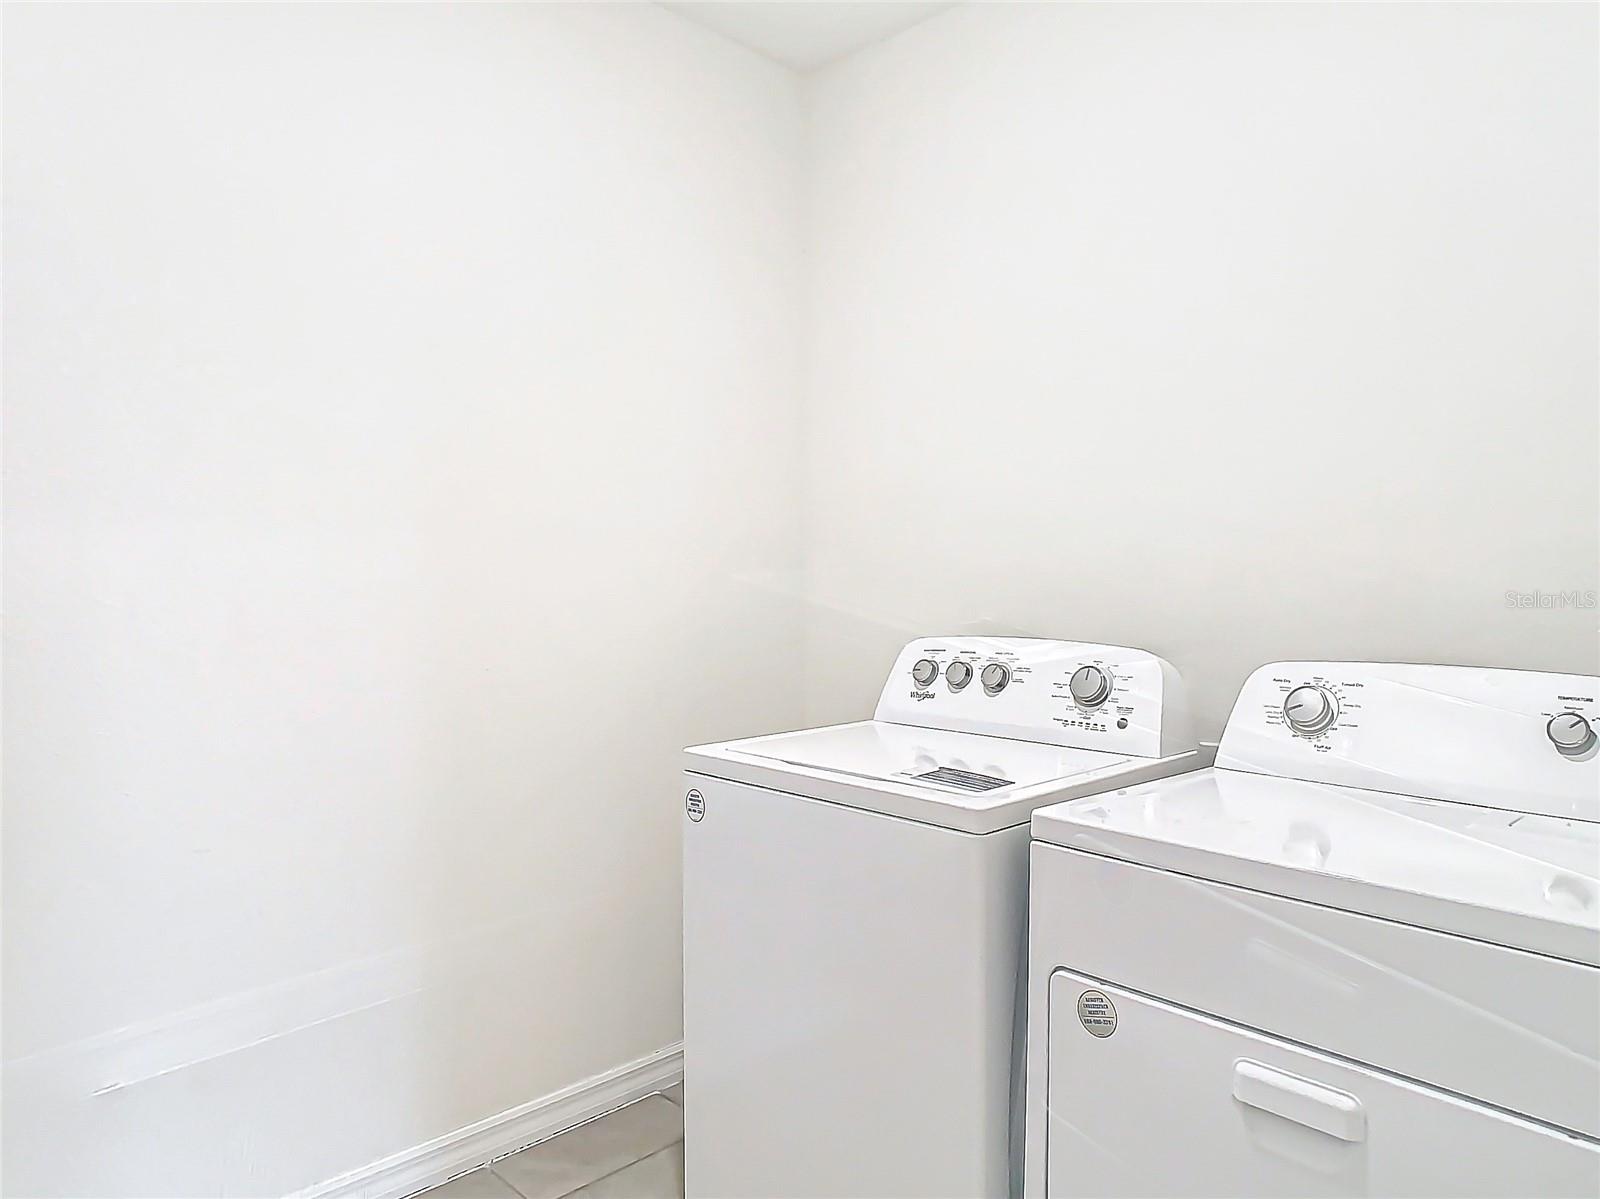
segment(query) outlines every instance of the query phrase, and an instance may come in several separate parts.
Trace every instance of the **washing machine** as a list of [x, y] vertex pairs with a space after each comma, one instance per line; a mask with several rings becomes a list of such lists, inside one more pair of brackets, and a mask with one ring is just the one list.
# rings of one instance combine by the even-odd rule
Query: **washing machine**
[[686, 1192], [697, 1199], [1005, 1197], [1016, 1174], [1010, 1112], [1020, 1108], [1021, 1001], [1029, 819], [1035, 807], [1198, 768], [1212, 756], [1194, 743], [1181, 677], [1166, 661], [1141, 650], [1043, 639], [919, 638], [898, 654], [871, 720], [688, 749], [683, 779]]
[[1237, 698], [1213, 768], [1034, 813], [1033, 823], [1025, 1193], [1030, 1196], [1596, 1196], [1600, 1190], [1600, 763], [1596, 758], [1597, 678], [1525, 671], [1373, 663], [1279, 662], [1254, 672]]

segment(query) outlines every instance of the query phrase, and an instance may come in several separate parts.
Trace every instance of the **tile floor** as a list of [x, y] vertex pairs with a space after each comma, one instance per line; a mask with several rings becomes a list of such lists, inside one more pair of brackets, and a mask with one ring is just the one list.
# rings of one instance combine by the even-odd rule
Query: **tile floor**
[[681, 1083], [660, 1094], [647, 1097], [424, 1192], [413, 1199], [683, 1199], [683, 1126], [681, 1106], [684, 1087]]

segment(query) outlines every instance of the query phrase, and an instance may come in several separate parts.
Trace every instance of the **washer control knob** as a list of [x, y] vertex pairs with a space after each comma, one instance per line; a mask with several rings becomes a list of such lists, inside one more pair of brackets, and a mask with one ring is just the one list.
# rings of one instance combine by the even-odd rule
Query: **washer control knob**
[[1069, 680], [1069, 689], [1074, 701], [1080, 708], [1087, 709], [1097, 708], [1109, 698], [1112, 688], [1112, 681], [1105, 671], [1099, 667], [1085, 664], [1074, 671]]
[[1010, 673], [1008, 667], [999, 663], [989, 663], [982, 671], [981, 679], [985, 692], [991, 696], [1003, 691], [1010, 681]]
[[1332, 694], [1324, 687], [1307, 684], [1296, 687], [1290, 691], [1283, 705], [1283, 713], [1286, 721], [1294, 732], [1304, 735], [1316, 735], [1331, 727], [1338, 715], [1338, 705]]
[[913, 680], [918, 687], [929, 687], [938, 676], [938, 664], [933, 660], [925, 658], [914, 663], [911, 671]]
[[1597, 738], [1594, 728], [1584, 716], [1574, 712], [1564, 712], [1553, 717], [1547, 724], [1547, 735], [1557, 750], [1563, 755], [1575, 757], [1584, 755], [1595, 746]]
[[948, 687], [952, 691], [959, 691], [966, 687], [971, 680], [973, 673], [972, 666], [967, 661], [958, 659], [950, 662], [945, 669], [945, 676]]

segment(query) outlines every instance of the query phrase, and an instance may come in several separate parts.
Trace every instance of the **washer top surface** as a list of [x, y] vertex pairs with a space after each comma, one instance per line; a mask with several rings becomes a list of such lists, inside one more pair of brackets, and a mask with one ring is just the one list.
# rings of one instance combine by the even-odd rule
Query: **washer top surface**
[[1600, 826], [1591, 822], [1486, 808], [1348, 787], [1213, 768], [1035, 812], [1033, 838], [1096, 854], [1590, 964], [1600, 965]]
[[1004, 788], [1036, 785], [1126, 763], [1127, 755], [1057, 746], [984, 735], [913, 727], [875, 720], [781, 734], [732, 743], [729, 748], [752, 757], [873, 782], [893, 782], [932, 793], [933, 798], [963, 801]]
[[873, 720], [686, 749], [685, 768], [692, 773], [741, 782], [969, 832], [988, 832], [1025, 823], [1036, 806], [1205, 765], [1212, 755], [1203, 749], [1153, 759], [976, 734], [915, 727]]
[[902, 647], [880, 694], [873, 720], [694, 747], [685, 750], [686, 771], [966, 832], [989, 833], [1026, 824], [1035, 807], [1209, 765], [1216, 747], [1196, 748], [1181, 678], [1171, 664], [1147, 651], [1126, 647], [1033, 638], [921, 637]]

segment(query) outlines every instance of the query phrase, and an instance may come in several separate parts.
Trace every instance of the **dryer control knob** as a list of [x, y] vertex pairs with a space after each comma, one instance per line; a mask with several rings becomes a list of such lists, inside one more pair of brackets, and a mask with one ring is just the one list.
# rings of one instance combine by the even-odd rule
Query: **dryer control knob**
[[913, 680], [918, 687], [926, 687], [932, 684], [938, 674], [938, 665], [934, 660], [923, 658], [914, 664], [911, 671]]
[[1555, 716], [1547, 723], [1547, 735], [1558, 751], [1564, 755], [1576, 757], [1586, 754], [1597, 743], [1595, 730], [1586, 718], [1576, 712], [1565, 712]]
[[1069, 689], [1074, 701], [1081, 709], [1092, 709], [1098, 707], [1109, 698], [1112, 688], [1112, 681], [1105, 671], [1097, 666], [1085, 665], [1074, 671], [1069, 680]]
[[1307, 684], [1296, 687], [1290, 691], [1283, 705], [1283, 713], [1286, 721], [1294, 732], [1305, 735], [1316, 735], [1331, 727], [1338, 715], [1337, 703], [1332, 694], [1324, 687]]
[[952, 691], [959, 691], [966, 687], [971, 680], [973, 673], [972, 666], [967, 661], [958, 659], [950, 662], [945, 669], [945, 676], [948, 687]]
[[981, 678], [985, 692], [991, 696], [1003, 691], [1010, 681], [1010, 673], [1007, 667], [999, 663], [990, 663], [984, 667]]

